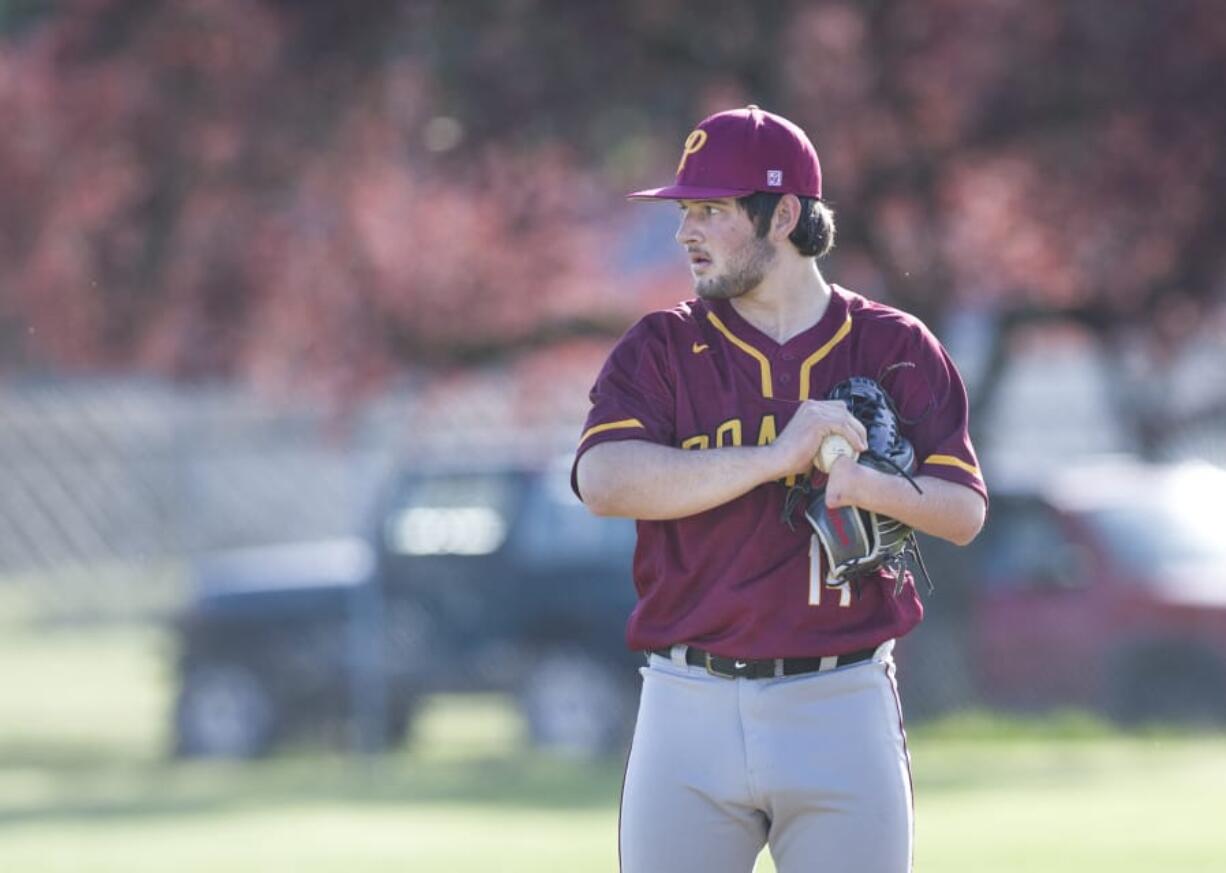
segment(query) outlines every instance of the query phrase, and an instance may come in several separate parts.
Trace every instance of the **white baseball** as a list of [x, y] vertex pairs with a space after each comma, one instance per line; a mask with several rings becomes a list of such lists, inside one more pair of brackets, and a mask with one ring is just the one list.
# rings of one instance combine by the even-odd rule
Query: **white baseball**
[[832, 433], [825, 437], [820, 445], [818, 454], [815, 460], [815, 465], [822, 473], [828, 473], [832, 465], [837, 458], [844, 456], [856, 457], [856, 453], [847, 439], [840, 434]]

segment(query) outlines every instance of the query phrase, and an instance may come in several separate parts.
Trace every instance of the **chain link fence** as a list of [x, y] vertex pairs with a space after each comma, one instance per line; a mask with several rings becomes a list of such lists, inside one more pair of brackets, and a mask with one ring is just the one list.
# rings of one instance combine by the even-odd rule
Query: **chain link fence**
[[443, 415], [438, 396], [408, 391], [372, 402], [342, 422], [308, 405], [277, 403], [237, 388], [186, 388], [148, 380], [47, 381], [6, 385], [0, 392], [0, 580], [26, 587], [46, 617], [78, 620], [165, 611], [181, 597], [189, 558], [207, 552], [285, 542], [311, 541], [364, 533], [369, 508], [381, 485], [398, 465], [448, 463], [496, 464], [529, 457], [544, 458], [571, 448], [581, 421], [511, 426], [493, 398], [507, 393], [497, 378], [455, 387], [455, 407]]

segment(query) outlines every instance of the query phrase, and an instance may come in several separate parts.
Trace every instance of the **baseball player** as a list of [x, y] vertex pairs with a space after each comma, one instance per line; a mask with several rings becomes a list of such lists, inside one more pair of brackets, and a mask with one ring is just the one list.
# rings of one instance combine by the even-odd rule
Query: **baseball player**
[[[572, 470], [572, 486], [593, 513], [638, 519], [633, 575], [639, 597], [627, 629], [628, 644], [647, 655], [640, 706], [623, 789], [619, 841], [623, 873], [748, 873], [766, 843], [781, 873], [900, 873], [911, 868], [913, 820], [909, 761], [891, 658], [893, 642], [920, 622], [923, 610], [910, 573], [886, 567], [852, 581], [832, 579], [812, 527], [781, 523], [788, 488], [805, 477], [823, 488], [826, 507], [859, 507], [960, 545], [970, 542], [982, 527], [988, 498], [967, 429], [967, 398], [961, 378], [941, 345], [918, 319], [826, 281], [815, 263], [833, 245], [833, 216], [821, 199], [821, 172], [815, 149], [799, 126], [751, 105], [709, 116], [686, 138], [673, 186], [633, 193], [631, 198], [674, 201], [681, 211], [676, 238], [688, 255], [696, 298], [644, 317], [616, 344], [591, 391], [592, 406]], [[865, 428], [842, 401], [823, 400], [835, 385], [855, 375], [882, 380], [915, 453], [914, 483], [840, 456], [823, 476], [813, 462], [825, 437], [840, 434], [857, 452], [867, 449]]]

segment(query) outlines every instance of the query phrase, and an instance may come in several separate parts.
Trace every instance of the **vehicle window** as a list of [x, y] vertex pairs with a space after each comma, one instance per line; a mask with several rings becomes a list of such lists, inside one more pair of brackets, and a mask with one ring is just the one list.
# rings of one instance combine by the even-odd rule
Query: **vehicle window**
[[383, 535], [387, 549], [394, 554], [418, 556], [431, 555], [487, 555], [498, 551], [505, 541], [509, 530], [513, 495], [513, 482], [507, 477], [475, 474], [424, 477], [410, 483], [384, 521]]
[[539, 480], [526, 499], [515, 545], [517, 552], [530, 557], [536, 563], [555, 563], [623, 556], [628, 557], [633, 552], [635, 533], [634, 522], [628, 519], [596, 517], [571, 492], [568, 476], [548, 475]]
[[995, 590], [1024, 589], [1032, 587], [1050, 573], [1054, 559], [1070, 552], [1070, 545], [1058, 521], [1044, 505], [1037, 503], [1021, 503], [994, 511], [987, 537], [980, 550], [983, 555], [984, 583]]
[[1173, 501], [1167, 502], [1156, 500], [1149, 504], [1098, 509], [1087, 513], [1088, 520], [1107, 541], [1111, 552], [1119, 556], [1122, 563], [1140, 567], [1172, 567], [1188, 564], [1221, 564], [1226, 561], [1226, 538], [1222, 537], [1216, 510], [1198, 511], [1198, 507]]

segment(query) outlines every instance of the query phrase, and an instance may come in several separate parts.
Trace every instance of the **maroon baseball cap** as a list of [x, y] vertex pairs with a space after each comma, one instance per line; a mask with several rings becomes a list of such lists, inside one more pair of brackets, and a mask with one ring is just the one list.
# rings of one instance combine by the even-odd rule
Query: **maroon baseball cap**
[[717, 113], [705, 119], [686, 138], [674, 185], [627, 194], [630, 199], [716, 199], [742, 196], [761, 191], [821, 198], [821, 170], [816, 152], [805, 132], [791, 121], [750, 104], [744, 108]]

